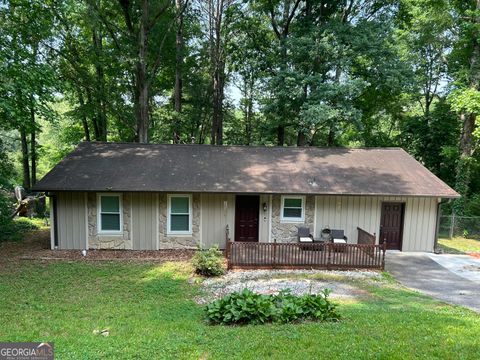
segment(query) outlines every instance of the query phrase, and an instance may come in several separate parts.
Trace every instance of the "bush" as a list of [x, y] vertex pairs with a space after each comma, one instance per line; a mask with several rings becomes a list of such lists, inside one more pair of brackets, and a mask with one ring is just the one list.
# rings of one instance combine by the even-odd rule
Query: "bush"
[[192, 263], [196, 273], [205, 276], [218, 276], [224, 274], [224, 260], [223, 253], [216, 246], [206, 250], [200, 250], [196, 252], [192, 259]]
[[269, 322], [287, 323], [291, 322], [308, 320], [323, 321], [337, 321], [340, 317], [336, 310], [336, 305], [331, 302], [328, 298], [330, 292], [327, 288], [321, 294], [309, 294], [301, 296], [295, 296], [288, 290], [283, 291], [276, 295], [263, 295], [254, 293], [245, 288], [242, 292], [235, 292], [228, 295], [207, 305], [205, 310], [208, 321], [213, 324], [224, 324], [228, 325], [237, 324], [261, 324]]
[[8, 216], [0, 216], [0, 242], [5, 241], [19, 241], [23, 239], [24, 234], [30, 231], [39, 229], [37, 222], [27, 218], [20, 218], [13, 220]]

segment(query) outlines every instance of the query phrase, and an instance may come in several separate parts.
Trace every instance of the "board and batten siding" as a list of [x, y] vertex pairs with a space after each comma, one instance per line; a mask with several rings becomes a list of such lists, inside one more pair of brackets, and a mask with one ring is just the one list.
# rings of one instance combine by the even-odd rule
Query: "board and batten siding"
[[158, 198], [158, 194], [154, 193], [134, 193], [132, 196], [132, 242], [134, 250], [157, 250], [158, 248]]
[[220, 248], [224, 249], [226, 245], [226, 227], [228, 224], [229, 230], [229, 236], [233, 241], [235, 234], [234, 235], [235, 225], [235, 195], [227, 194], [213, 194], [205, 193], [201, 195], [201, 222], [200, 231], [202, 232], [201, 237], [201, 244], [203, 248], [208, 248], [216, 245]]
[[402, 251], [433, 251], [435, 235], [438, 198], [420, 197], [393, 197], [371, 196], [316, 196], [316, 222], [315, 226], [316, 232], [315, 236], [319, 236], [322, 229], [326, 227], [333, 229], [343, 229], [350, 243], [356, 243], [358, 234], [357, 227], [376, 235], [378, 244], [379, 238], [381, 211], [382, 202], [396, 202], [405, 203]]
[[56, 194], [57, 200], [57, 208], [56, 212], [57, 216], [58, 249], [84, 249], [88, 248], [87, 241], [87, 222], [86, 199], [85, 193], [81, 192], [63, 192]]

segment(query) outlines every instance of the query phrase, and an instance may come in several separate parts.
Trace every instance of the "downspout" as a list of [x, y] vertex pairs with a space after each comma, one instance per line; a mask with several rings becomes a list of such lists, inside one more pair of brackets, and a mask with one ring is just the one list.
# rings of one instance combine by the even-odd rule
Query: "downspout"
[[58, 233], [57, 212], [57, 196], [53, 194], [49, 193], [46, 193], [52, 203], [53, 217], [53, 221], [50, 226], [53, 226], [54, 250], [58, 249]]
[[[438, 242], [439, 232], [441, 213], [441, 205], [444, 203], [442, 198], [442, 200], [441, 201], [437, 203], [436, 222], [435, 232], [434, 243], [434, 253], [436, 254], [440, 254], [442, 249], [438, 248]], [[447, 200], [448, 203], [451, 200]]]

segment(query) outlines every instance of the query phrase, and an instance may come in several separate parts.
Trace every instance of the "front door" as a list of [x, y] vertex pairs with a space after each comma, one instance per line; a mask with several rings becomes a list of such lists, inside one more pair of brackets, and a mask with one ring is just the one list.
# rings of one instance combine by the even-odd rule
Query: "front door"
[[380, 224], [380, 243], [387, 242], [387, 249], [396, 250], [401, 250], [402, 244], [403, 231], [404, 215], [404, 203], [382, 203], [381, 219]]
[[259, 224], [259, 196], [243, 195], [236, 196], [235, 215], [235, 241], [239, 241], [258, 242]]

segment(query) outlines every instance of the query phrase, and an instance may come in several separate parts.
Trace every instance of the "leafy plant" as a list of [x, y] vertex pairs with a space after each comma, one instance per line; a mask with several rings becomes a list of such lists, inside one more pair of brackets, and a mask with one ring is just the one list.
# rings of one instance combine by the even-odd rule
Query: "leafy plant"
[[208, 321], [213, 324], [224, 324], [228, 325], [237, 324], [261, 324], [269, 322], [289, 323], [289, 322], [310, 320], [323, 321], [337, 321], [340, 317], [336, 310], [336, 305], [331, 302], [328, 298], [330, 290], [326, 289], [322, 292], [318, 294], [308, 294], [301, 296], [293, 295], [290, 290], [285, 290], [276, 295], [267, 295], [257, 294], [247, 289], [242, 290], [244, 291], [232, 293], [207, 305], [205, 310]]
[[192, 264], [194, 268], [196, 273], [205, 276], [218, 276], [224, 274], [224, 261], [223, 254], [216, 245], [210, 249], [206, 250], [199, 249], [192, 259]]
[[5, 202], [0, 193], [0, 242], [5, 241], [18, 241], [22, 240], [24, 234], [32, 230], [39, 229], [39, 225], [34, 221], [27, 218], [20, 218], [13, 220], [10, 217], [10, 212], [8, 212], [11, 208], [6, 200]]

